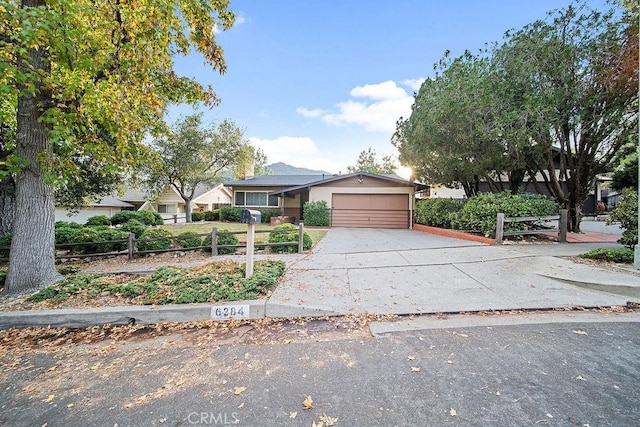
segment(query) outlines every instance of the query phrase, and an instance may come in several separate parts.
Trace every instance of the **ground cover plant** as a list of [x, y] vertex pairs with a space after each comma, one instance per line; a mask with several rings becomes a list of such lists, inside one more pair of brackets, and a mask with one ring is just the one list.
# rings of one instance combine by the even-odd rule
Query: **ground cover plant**
[[82, 304], [104, 296], [115, 297], [119, 303], [138, 305], [198, 303], [256, 299], [267, 295], [285, 271], [285, 263], [281, 261], [263, 260], [255, 263], [254, 274], [251, 278], [245, 278], [245, 264], [229, 261], [214, 262], [190, 269], [169, 266], [161, 267], [151, 275], [120, 283], [115, 277], [84, 273], [68, 275], [61, 281], [37, 292], [26, 299], [31, 303], [46, 302], [50, 305], [55, 305], [64, 301], [75, 300]]
[[582, 258], [605, 261], [609, 262], [622, 263], [632, 264], [634, 261], [634, 252], [632, 249], [626, 248], [606, 249], [600, 248], [598, 249], [593, 249], [586, 253], [580, 255], [581, 259]]

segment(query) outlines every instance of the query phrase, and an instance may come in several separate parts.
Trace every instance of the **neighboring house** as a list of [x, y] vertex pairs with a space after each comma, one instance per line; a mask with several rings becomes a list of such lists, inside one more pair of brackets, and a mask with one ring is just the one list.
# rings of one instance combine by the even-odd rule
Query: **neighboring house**
[[[56, 221], [62, 220], [83, 223], [90, 217], [96, 215], [105, 215], [109, 217], [121, 210], [148, 210], [158, 212], [166, 221], [177, 217], [179, 222], [185, 222], [185, 205], [183, 200], [173, 187], [169, 187], [154, 198], [143, 190], [135, 189], [129, 189], [122, 195], [106, 197], [95, 204], [81, 209], [78, 213], [69, 212], [64, 208], [56, 208]], [[220, 183], [214, 187], [198, 186], [191, 204], [192, 212], [212, 210], [224, 206], [231, 205], [231, 192]]]
[[259, 176], [224, 183], [233, 191], [233, 206], [264, 209], [268, 208], [279, 209], [282, 215], [292, 217], [294, 221], [303, 221], [303, 204], [308, 201], [325, 201], [330, 210], [331, 226], [336, 227], [407, 228], [411, 228], [415, 201], [415, 192], [424, 190], [426, 186], [407, 181], [396, 175], [382, 175], [363, 172], [344, 175], [280, 175]]

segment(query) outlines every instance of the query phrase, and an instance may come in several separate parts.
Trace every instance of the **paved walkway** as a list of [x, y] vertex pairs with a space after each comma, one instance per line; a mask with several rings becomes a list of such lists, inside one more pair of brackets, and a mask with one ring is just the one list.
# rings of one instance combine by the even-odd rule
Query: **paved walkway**
[[357, 313], [400, 314], [522, 309], [541, 309], [578, 306], [590, 307], [626, 304], [628, 300], [640, 301], [640, 276], [632, 272], [617, 272], [574, 262], [562, 257], [579, 255], [594, 247], [618, 247], [618, 244], [552, 244], [491, 246], [407, 230], [343, 229], [332, 229], [310, 254], [291, 265], [282, 281], [266, 305], [266, 315], [272, 317], [304, 314], [305, 310], [335, 314]]

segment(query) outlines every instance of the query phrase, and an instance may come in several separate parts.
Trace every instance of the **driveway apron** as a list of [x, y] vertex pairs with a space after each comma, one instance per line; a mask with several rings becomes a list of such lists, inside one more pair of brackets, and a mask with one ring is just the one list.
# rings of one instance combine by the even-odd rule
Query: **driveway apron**
[[408, 230], [334, 228], [329, 231], [312, 252], [290, 266], [282, 281], [266, 304], [266, 316], [281, 317], [325, 314], [330, 315], [356, 313], [385, 314], [416, 314], [448, 312], [574, 307], [589, 307], [623, 305], [629, 300], [640, 301], [640, 276], [633, 274], [620, 273], [573, 262], [561, 256], [584, 252], [587, 246], [559, 245], [517, 245], [493, 246]]

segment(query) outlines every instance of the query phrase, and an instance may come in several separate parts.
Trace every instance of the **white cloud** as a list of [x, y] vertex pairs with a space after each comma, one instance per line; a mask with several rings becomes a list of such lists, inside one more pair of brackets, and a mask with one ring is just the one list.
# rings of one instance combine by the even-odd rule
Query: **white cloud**
[[310, 110], [306, 108], [302, 107], [297, 107], [296, 112], [306, 118], [314, 118], [319, 117], [327, 113], [325, 110], [320, 109], [316, 109]]
[[308, 168], [316, 170], [325, 170], [333, 173], [337, 172], [338, 164], [321, 155], [319, 150], [314, 141], [308, 137], [302, 137], [282, 136], [275, 139], [263, 139], [255, 137], [250, 137], [249, 141], [254, 147], [259, 148], [266, 154], [269, 163], [273, 163], [282, 162], [294, 166]]
[[[340, 126], [357, 125], [371, 132], [379, 132], [391, 134], [395, 131], [396, 121], [401, 117], [408, 117], [411, 112], [411, 106], [414, 100], [412, 95], [392, 81], [387, 81], [377, 84], [368, 84], [353, 88], [350, 92], [351, 97], [359, 99], [351, 99], [337, 103], [333, 112], [320, 109], [309, 109], [302, 107], [297, 108], [296, 113], [308, 118], [318, 118], [331, 125]], [[412, 81], [412, 85], [417, 83]]]
[[401, 84], [410, 88], [417, 92], [420, 88], [422, 84], [426, 79], [427, 78], [418, 78], [414, 79], [406, 79], [401, 81]]

